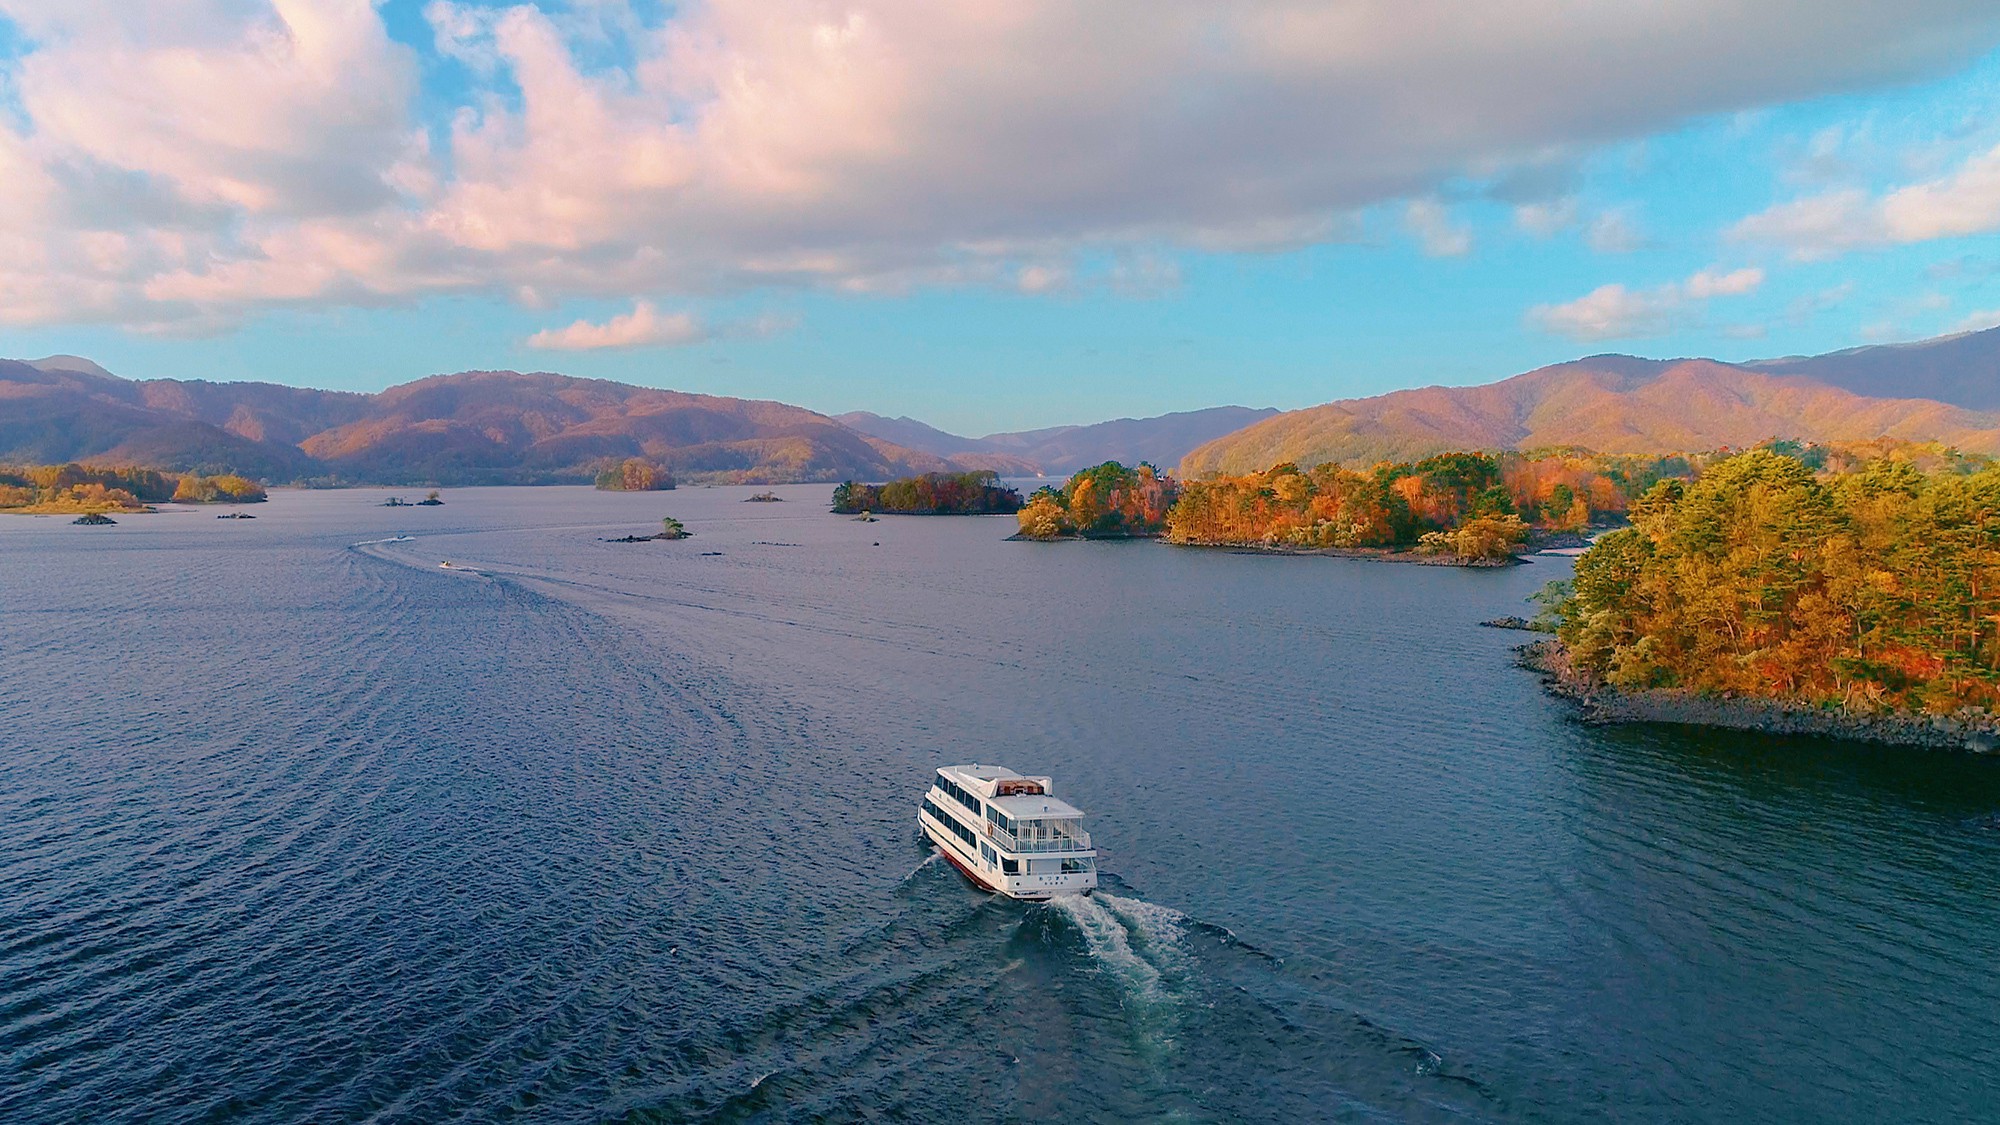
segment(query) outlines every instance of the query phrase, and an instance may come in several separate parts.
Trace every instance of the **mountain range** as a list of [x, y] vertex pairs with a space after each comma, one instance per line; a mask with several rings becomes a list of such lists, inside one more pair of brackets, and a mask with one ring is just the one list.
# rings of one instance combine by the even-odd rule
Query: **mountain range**
[[275, 482], [414, 484], [558, 483], [587, 481], [608, 461], [641, 456], [667, 465], [684, 480], [751, 483], [888, 479], [920, 472], [991, 468], [1010, 475], [1029, 475], [1122, 457], [1171, 465], [1196, 444], [1227, 431], [1261, 413], [1238, 408], [964, 440], [913, 422], [868, 426], [847, 422], [783, 403], [687, 393], [545, 373], [476, 371], [430, 377], [372, 394], [316, 390], [255, 382], [120, 378], [87, 358], [60, 355], [32, 361], [0, 360], [0, 463], [99, 462], [176, 470], [235, 471]]
[[835, 420], [874, 437], [940, 456], [979, 460], [1006, 473], [1039, 471], [1061, 477], [1112, 459], [1130, 465], [1146, 462], [1169, 469], [1197, 446], [1279, 413], [1276, 409], [1223, 406], [1140, 419], [1124, 418], [1095, 424], [1062, 426], [1028, 431], [994, 433], [975, 439], [948, 433], [908, 417], [888, 418], [863, 411], [837, 415]]
[[2000, 328], [1909, 344], [1873, 346], [1814, 356], [1731, 364], [1707, 359], [1654, 360], [1622, 355], [1600, 355], [1549, 366], [1494, 383], [1461, 387], [1427, 387], [1329, 403], [1273, 416], [1197, 447], [1178, 463], [1181, 476], [1257, 471], [1287, 460], [1306, 466], [1328, 462], [1362, 466], [1384, 460], [1408, 460], [1456, 449], [1506, 449], [1572, 445], [1619, 453], [1666, 453], [1749, 446], [1774, 437], [1826, 442], [1891, 438], [1943, 442], [1971, 452], [2000, 454]]
[[714, 482], [877, 481], [918, 472], [990, 467], [1007, 475], [1064, 474], [1108, 460], [1176, 467], [1182, 477], [1261, 470], [1281, 461], [1366, 465], [1453, 450], [1580, 446], [1604, 452], [1663, 453], [1749, 446], [1773, 437], [1826, 442], [1894, 438], [1947, 443], [1968, 451], [2000, 455], [2000, 328], [1911, 343], [1745, 362], [1597, 355], [1480, 385], [1417, 388], [1286, 412], [1230, 406], [1144, 418], [964, 438], [911, 419], [857, 412], [832, 417], [783, 403], [687, 393], [548, 373], [473, 371], [422, 379], [370, 395], [252, 382], [121, 378], [76, 355], [0, 363], [0, 463], [99, 462], [174, 470], [235, 471], [273, 482], [413, 484], [550, 483], [586, 481], [608, 461], [641, 456], [666, 464], [685, 480]]

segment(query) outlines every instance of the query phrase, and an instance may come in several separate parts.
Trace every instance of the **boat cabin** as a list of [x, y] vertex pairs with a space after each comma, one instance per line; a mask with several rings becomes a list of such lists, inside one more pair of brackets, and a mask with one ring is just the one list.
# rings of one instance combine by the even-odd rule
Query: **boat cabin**
[[1090, 835], [1081, 825], [1085, 813], [1054, 796], [1051, 778], [1025, 776], [1003, 767], [975, 764], [939, 768], [932, 792], [925, 800], [923, 810], [941, 831], [932, 833], [946, 854], [980, 882], [1020, 897], [1043, 897], [1049, 893], [1095, 887], [1095, 855]]

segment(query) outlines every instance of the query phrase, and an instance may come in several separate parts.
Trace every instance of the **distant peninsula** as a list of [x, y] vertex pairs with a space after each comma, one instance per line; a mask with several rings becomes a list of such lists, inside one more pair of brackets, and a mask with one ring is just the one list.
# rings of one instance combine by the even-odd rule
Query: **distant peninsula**
[[1024, 502], [1018, 491], [1000, 483], [997, 473], [987, 470], [953, 473], [927, 473], [878, 485], [846, 481], [834, 489], [831, 511], [842, 514], [879, 513], [937, 515], [1013, 514], [1021, 510]]

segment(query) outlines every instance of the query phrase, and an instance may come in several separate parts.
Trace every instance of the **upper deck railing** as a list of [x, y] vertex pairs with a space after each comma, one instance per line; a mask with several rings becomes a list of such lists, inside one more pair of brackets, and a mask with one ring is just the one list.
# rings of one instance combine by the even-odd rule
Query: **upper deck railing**
[[[1052, 830], [1045, 827], [1040, 830], [1018, 834], [986, 819], [977, 819], [978, 814], [948, 792], [942, 792], [936, 803], [952, 815], [970, 814], [975, 834], [991, 842], [995, 846], [1014, 854], [1077, 852], [1092, 851], [1093, 847], [1089, 833], [1079, 828], [1064, 830]], [[1071, 823], [1066, 818], [1053, 823]]]
[[988, 822], [984, 826], [984, 833], [999, 848], [1015, 854], [1087, 851], [1093, 849], [1089, 833], [1079, 829], [1073, 833], [1039, 833], [1021, 836]]

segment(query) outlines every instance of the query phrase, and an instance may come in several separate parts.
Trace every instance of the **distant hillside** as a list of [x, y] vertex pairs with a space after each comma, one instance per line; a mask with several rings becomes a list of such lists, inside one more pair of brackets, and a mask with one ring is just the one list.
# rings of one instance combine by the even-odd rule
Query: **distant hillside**
[[944, 458], [960, 469], [991, 469], [1005, 476], [1034, 476], [1044, 471], [1037, 462], [985, 446], [981, 440], [954, 435], [908, 417], [889, 418], [866, 411], [857, 411], [834, 416], [834, 420], [859, 432], [906, 448], [920, 451]]
[[1139, 419], [1120, 419], [1096, 424], [1064, 426], [1030, 431], [997, 433], [974, 439], [951, 434], [910, 418], [887, 418], [862, 411], [838, 416], [838, 420], [861, 431], [976, 467], [1002, 468], [995, 459], [1010, 458], [1028, 469], [1061, 476], [1114, 459], [1132, 466], [1142, 461], [1169, 468], [1198, 445], [1279, 412], [1274, 409], [1225, 406]]
[[1922, 399], [1865, 397], [1800, 376], [1779, 375], [1709, 360], [1651, 360], [1608, 354], [1548, 367], [1491, 384], [1471, 387], [1427, 387], [1293, 411], [1259, 422], [1194, 450], [1179, 464], [1183, 476], [1258, 471], [1288, 460], [1307, 466], [1332, 461], [1353, 465], [1419, 458], [1447, 450], [1578, 445], [1605, 452], [1660, 453], [1748, 446], [1772, 437], [1827, 441], [1867, 440], [1878, 437], [1944, 441], [1970, 451], [2000, 454], [2000, 416]]
[[470, 372], [429, 378], [371, 395], [311, 390], [259, 383], [121, 379], [77, 357], [52, 357], [32, 364], [0, 360], [0, 463], [104, 462], [206, 472], [236, 471], [275, 481], [329, 480], [382, 484], [587, 482], [605, 459], [642, 456], [670, 465], [682, 479], [760, 483], [883, 479], [955, 467], [944, 459], [859, 433], [822, 415], [786, 404], [682, 393], [544, 373]]
[[1776, 374], [1801, 376], [1867, 396], [1930, 399], [1975, 410], [2000, 411], [2000, 327], [1908, 343], [1860, 347], [1812, 357], [1792, 357], [1752, 362], [1743, 366]]

